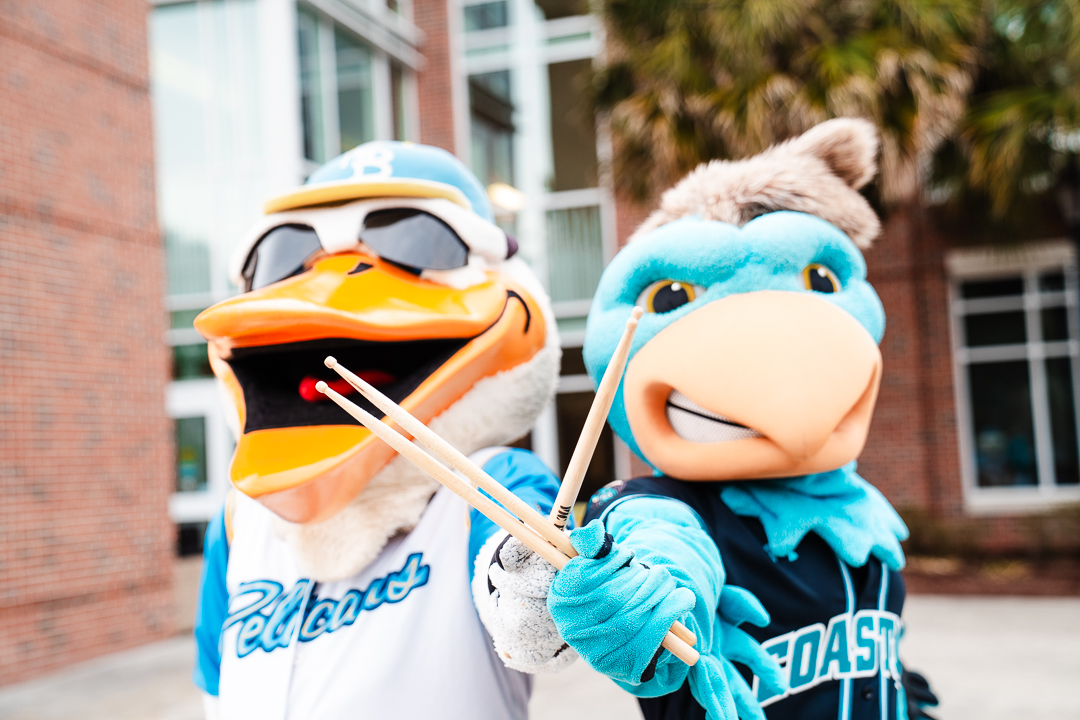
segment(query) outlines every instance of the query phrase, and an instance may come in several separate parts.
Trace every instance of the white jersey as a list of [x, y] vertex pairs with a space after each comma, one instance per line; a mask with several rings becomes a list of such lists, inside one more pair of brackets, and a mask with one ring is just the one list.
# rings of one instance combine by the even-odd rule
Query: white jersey
[[317, 584], [302, 575], [288, 546], [272, 531], [270, 511], [246, 497], [237, 497], [226, 579], [229, 596], [228, 615], [221, 636], [220, 710], [222, 720], [340, 720], [350, 718], [500, 720], [526, 718], [530, 678], [505, 667], [497, 657], [475, 610], [469, 587], [467, 505], [443, 487], [434, 496], [413, 532], [391, 540], [372, 564], [350, 580]]

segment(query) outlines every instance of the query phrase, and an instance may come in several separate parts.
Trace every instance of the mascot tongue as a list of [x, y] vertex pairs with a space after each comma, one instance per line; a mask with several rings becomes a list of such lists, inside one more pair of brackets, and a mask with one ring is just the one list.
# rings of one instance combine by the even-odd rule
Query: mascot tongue
[[[319, 402], [328, 400], [327, 396], [315, 389], [319, 379], [307, 375], [301, 381], [299, 387], [299, 395], [308, 402]], [[388, 373], [378, 370], [372, 370], [356, 373], [362, 379], [377, 388], [394, 382], [395, 378]], [[326, 381], [329, 388], [342, 395], [348, 395], [356, 391], [344, 378], [338, 380]]]

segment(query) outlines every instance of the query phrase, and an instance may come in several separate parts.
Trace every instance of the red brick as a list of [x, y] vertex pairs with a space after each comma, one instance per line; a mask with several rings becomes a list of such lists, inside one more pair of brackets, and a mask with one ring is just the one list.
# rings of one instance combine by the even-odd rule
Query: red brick
[[0, 63], [4, 68], [0, 109], [0, 685], [14, 682], [87, 658], [170, 635], [173, 532], [166, 506], [172, 483], [171, 426], [164, 412], [164, 392], [168, 377], [168, 351], [164, 343], [164, 253], [156, 225], [146, 30], [148, 5], [142, 0], [82, 3], [71, 0], [43, 3], [20, 1], [0, 3]]
[[426, 62], [422, 72], [417, 73], [417, 81], [420, 109], [420, 142], [440, 147], [455, 153], [455, 140], [452, 72], [448, 31], [448, 3], [444, 0], [414, 0], [414, 23], [426, 34], [426, 40], [421, 50]]

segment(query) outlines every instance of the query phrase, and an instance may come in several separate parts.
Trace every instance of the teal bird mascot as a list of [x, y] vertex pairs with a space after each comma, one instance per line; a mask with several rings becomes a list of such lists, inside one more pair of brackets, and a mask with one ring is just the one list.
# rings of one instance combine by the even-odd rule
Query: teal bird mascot
[[[880, 233], [880, 221], [858, 190], [876, 174], [877, 134], [872, 124], [844, 118], [821, 124], [803, 135], [746, 160], [704, 164], [675, 186], [604, 272], [588, 320], [584, 356], [591, 377], [601, 378], [634, 305], [644, 307], [629, 363], [608, 420], [618, 435], [656, 471], [653, 476], [615, 483], [596, 494], [572, 540], [580, 553], [551, 581], [546, 603], [560, 635], [582, 658], [639, 697], [646, 718], [878, 719], [915, 717], [933, 698], [921, 677], [904, 672], [898, 658], [904, 588], [902, 580], [904, 524], [884, 497], [856, 473], [855, 462], [865, 443], [882, 373], [879, 346], [886, 320], [860, 252]], [[658, 647], [671, 621], [680, 620], [697, 634], [702, 660], [691, 669]], [[488, 574], [506, 584], [502, 568]]]

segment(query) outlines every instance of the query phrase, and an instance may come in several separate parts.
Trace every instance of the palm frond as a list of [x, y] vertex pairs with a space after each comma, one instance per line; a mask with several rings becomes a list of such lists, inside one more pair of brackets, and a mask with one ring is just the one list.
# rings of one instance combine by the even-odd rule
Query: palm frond
[[664, 4], [651, 0], [605, 0], [600, 5], [608, 36], [608, 61], [593, 77], [596, 107], [609, 113], [615, 150], [614, 176], [620, 189], [638, 198], [649, 197], [703, 161], [750, 155], [833, 116], [864, 116], [876, 121], [883, 133], [882, 196], [889, 201], [903, 200], [917, 192], [920, 169], [962, 115], [974, 68], [973, 42], [982, 19], [972, 0], [678, 0]]

